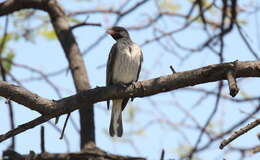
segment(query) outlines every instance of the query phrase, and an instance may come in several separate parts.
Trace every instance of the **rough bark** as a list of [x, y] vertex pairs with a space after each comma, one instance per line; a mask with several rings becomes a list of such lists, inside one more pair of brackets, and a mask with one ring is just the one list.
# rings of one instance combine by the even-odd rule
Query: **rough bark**
[[[10, 84], [9, 82], [0, 81], [0, 96], [4, 97], [10, 100], [14, 101], [40, 113], [46, 115], [56, 115], [65, 114], [80, 108], [79, 104], [80, 105], [85, 105], [99, 102], [104, 101], [110, 99], [119, 99], [131, 97], [144, 97], [154, 95], [160, 93], [171, 91], [176, 89], [205, 83], [218, 81], [223, 80], [227, 80], [227, 75], [230, 69], [234, 68], [233, 62], [228, 63], [210, 65], [197, 69], [181, 72], [159, 77], [153, 79], [136, 82], [125, 88], [114, 85], [106, 87], [99, 87], [92, 89], [82, 91], [74, 95], [57, 100], [49, 100], [29, 91], [25, 88]], [[236, 69], [236, 78], [251, 77], [260, 77], [260, 61], [247, 61], [245, 62], [237, 62]]]
[[88, 106], [88, 104], [92, 104], [110, 99], [118, 99], [134, 97], [142, 97], [154, 95], [160, 93], [171, 91], [180, 88], [211, 82], [223, 80], [227, 80], [227, 75], [230, 70], [236, 70], [236, 78], [249, 77], [260, 77], [260, 61], [252, 61], [242, 62], [236, 61], [234, 66], [234, 62], [228, 63], [211, 65], [201, 68], [183, 72], [179, 72], [172, 74], [148, 80], [136, 82], [126, 88], [116, 86], [100, 87], [83, 91], [76, 94], [56, 101], [45, 99], [21, 87], [10, 84], [6, 82], [0, 81], [0, 96], [7, 98], [25, 106], [42, 114], [42, 116], [34, 120], [23, 126], [18, 126], [14, 131], [10, 131], [0, 136], [0, 142], [18, 134], [30, 128], [32, 128], [56, 116], [68, 113], [80, 108], [80, 106]]
[[94, 146], [96, 145], [89, 143], [90, 144], [86, 145], [82, 152], [73, 153], [53, 154], [45, 152], [45, 153], [40, 154], [36, 154], [32, 151], [30, 151], [30, 154], [26, 155], [22, 155], [14, 151], [8, 150], [3, 153], [3, 155], [5, 158], [5, 160], [28, 160], [26, 159], [33, 160], [145, 160], [145, 158], [139, 157], [122, 156], [111, 154], [108, 153]]
[[[64, 51], [66, 55], [72, 75], [77, 92], [79, 92], [91, 88], [89, 82], [86, 68], [82, 57], [77, 43], [70, 27], [66, 16], [64, 11], [56, 1], [53, 0], [48, 2], [48, 12], [52, 23]], [[87, 106], [81, 106], [79, 110], [80, 116], [80, 124], [81, 128], [80, 135], [80, 145], [82, 149], [86, 143], [95, 142], [95, 134], [94, 117], [94, 113], [93, 104], [88, 103]]]
[[[73, 79], [77, 92], [79, 92], [83, 90], [90, 89], [90, 84], [88, 78], [87, 71], [77, 43], [68, 22], [67, 18], [63, 9], [56, 0], [9, 0], [0, 4], [0, 16], [12, 13], [21, 9], [25, 9], [29, 8], [38, 9], [48, 12], [51, 22], [63, 49], [69, 64], [69, 67], [71, 71]], [[82, 149], [86, 143], [91, 142], [95, 142], [95, 134], [94, 115], [93, 104], [88, 103], [88, 106], [82, 106], [79, 110], [80, 114], [81, 134], [81, 147]]]

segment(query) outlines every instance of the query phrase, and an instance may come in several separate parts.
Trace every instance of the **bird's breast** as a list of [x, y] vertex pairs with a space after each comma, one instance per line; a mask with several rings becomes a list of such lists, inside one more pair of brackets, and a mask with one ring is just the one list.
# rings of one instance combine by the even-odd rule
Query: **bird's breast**
[[119, 83], [117, 82], [126, 83], [130, 83], [137, 80], [138, 70], [140, 65], [141, 51], [138, 45], [134, 44], [130, 44], [132, 45], [118, 45], [117, 52], [118, 50], [118, 52], [115, 58], [116, 58], [115, 63], [113, 69], [113, 78], [112, 78], [114, 83]]

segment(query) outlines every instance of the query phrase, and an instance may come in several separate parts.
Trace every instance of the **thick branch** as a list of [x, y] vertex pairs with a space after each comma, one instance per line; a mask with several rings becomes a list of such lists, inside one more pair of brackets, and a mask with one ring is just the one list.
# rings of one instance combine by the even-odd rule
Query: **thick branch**
[[9, 83], [8, 82], [0, 81], [0, 96], [4, 97], [9, 100], [12, 100], [29, 108], [43, 114], [48, 114], [50, 113], [50, 109], [52, 109], [54, 105], [54, 102], [50, 100], [43, 98], [38, 95], [31, 92], [22, 87], [16, 86]]
[[[6, 82], [0, 81], [0, 96], [7, 98], [25, 106], [29, 108], [37, 111], [43, 114], [54, 114], [56, 115], [63, 114], [79, 109], [79, 105], [99, 102], [104, 101], [108, 99], [114, 99], [130, 97], [141, 97], [150, 96], [156, 94], [190, 86], [211, 82], [222, 80], [226, 80], [226, 76], [227, 74], [233, 66], [233, 62], [229, 63], [211, 65], [201, 68], [183, 72], [179, 72], [172, 74], [148, 80], [138, 82], [134, 83], [125, 89], [115, 86], [103, 87], [99, 87], [92, 89], [83, 91], [75, 95], [68, 97], [55, 101], [48, 100], [37, 95], [21, 87], [10, 84]], [[248, 61], [246, 62], [237, 62], [236, 69], [236, 78], [247, 77], [260, 77], [260, 61]]]
[[34, 154], [24, 155], [22, 155], [14, 151], [8, 150], [3, 153], [3, 157], [4, 156], [6, 160], [27, 160], [29, 156], [30, 157], [32, 158], [29, 160], [94, 160], [92, 159], [99, 160], [144, 160], [146, 159], [141, 157], [137, 157], [123, 156], [110, 154], [98, 148], [93, 146], [94, 147], [89, 147], [85, 150], [81, 152], [76, 153], [72, 153], [54, 154], [48, 153], [36, 154], [32, 151], [30, 152]]
[[[12, 13], [21, 9], [31, 8], [35, 9], [39, 9], [47, 12], [50, 16], [51, 22], [63, 49], [65, 54], [68, 61], [75, 87], [78, 92], [83, 90], [90, 89], [90, 85], [89, 82], [86, 68], [77, 43], [71, 29], [70, 28], [68, 20], [63, 9], [56, 0], [8, 0], [0, 4], [0, 16]], [[90, 142], [90, 141], [95, 142], [95, 137], [94, 130], [95, 132], [94, 121], [94, 113], [92, 103], [88, 103], [89, 107], [82, 106], [80, 110], [81, 134], [81, 147], [83, 147], [85, 143]]]
[[[176, 89], [211, 82], [222, 80], [226, 80], [226, 76], [230, 69], [234, 69], [233, 62], [229, 63], [210, 65], [205, 67], [193, 70], [182, 72], [178, 72], [173, 74], [152, 79], [138, 82], [134, 83], [125, 89], [117, 86], [99, 87], [93, 89], [82, 91], [75, 95], [70, 96], [56, 101], [48, 100], [37, 95], [23, 88], [18, 86], [12, 85], [6, 82], [0, 81], [0, 96], [7, 98], [48, 116], [49, 119], [55, 117], [59, 115], [68, 113], [80, 108], [80, 106], [91, 104], [110, 99], [120, 99], [128, 97], [144, 97], [154, 95], [160, 93], [171, 91]], [[237, 65], [235, 65], [236, 74], [236, 78], [247, 77], [260, 77], [260, 61], [248, 61], [246, 62], [237, 62]], [[0, 140], [1, 141], [6, 140], [4, 139]]]
[[[77, 43], [71, 29], [67, 18], [63, 9], [56, 0], [50, 0], [45, 4], [48, 5], [48, 11], [50, 18], [51, 16], [51, 21], [55, 31], [64, 51], [69, 64], [69, 65], [76, 90], [78, 92], [91, 88], [90, 85], [87, 72], [84, 61]], [[81, 127], [80, 136], [80, 145], [82, 149], [86, 143], [91, 142], [95, 142], [95, 136], [94, 115], [93, 104], [89, 103], [87, 105], [88, 107], [81, 106], [79, 110], [80, 114], [80, 123]], [[68, 118], [70, 115], [68, 113]]]
[[[6, 82], [0, 81], [0, 96], [1, 96], [14, 101], [36, 111], [43, 114], [58, 115], [63, 114], [79, 109], [81, 105], [103, 101], [110, 99], [119, 99], [129, 97], [144, 97], [154, 95], [159, 93], [171, 91], [180, 88], [211, 82], [222, 80], [226, 80], [226, 76], [227, 74], [233, 66], [233, 62], [229, 63], [211, 65], [201, 68], [183, 72], [179, 72], [172, 74], [148, 80], [142, 81], [137, 82], [124, 89], [116, 86], [100, 87], [88, 90], [83, 91], [77, 94], [61, 99], [57, 101], [48, 100], [37, 95], [21, 87], [10, 84]], [[260, 61], [248, 61], [246, 62], [237, 62], [236, 69], [236, 78], [247, 77], [260, 77]]]
[[36, 9], [47, 10], [47, 5], [44, 4], [49, 1], [47, 0], [8, 0], [1, 3], [0, 4], [0, 16], [6, 15], [22, 9], [27, 9], [32, 8]]

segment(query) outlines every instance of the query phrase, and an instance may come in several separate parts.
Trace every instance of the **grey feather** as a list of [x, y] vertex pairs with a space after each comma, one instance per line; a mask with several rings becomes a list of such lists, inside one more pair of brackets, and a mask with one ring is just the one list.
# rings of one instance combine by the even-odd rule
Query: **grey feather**
[[[112, 35], [117, 42], [113, 45], [110, 51], [108, 60], [107, 64], [106, 77], [106, 85], [122, 84], [127, 85], [132, 84], [130, 83], [135, 82], [138, 80], [143, 60], [142, 52], [140, 48], [137, 44], [133, 43], [128, 34], [122, 32], [128, 32], [121, 29], [115, 26], [114, 31], [121, 30], [122, 34], [116, 34]], [[110, 123], [109, 132], [111, 136], [115, 136], [121, 137], [123, 133], [122, 112], [126, 106], [130, 98], [121, 99], [113, 100], [111, 119]], [[109, 99], [107, 102], [107, 107], [109, 110]]]
[[[107, 63], [106, 74], [106, 84], [107, 86], [110, 85], [114, 84], [112, 82], [113, 73], [112, 71], [115, 58], [115, 57], [117, 53], [116, 48], [116, 44], [114, 44], [111, 49], [109, 55]], [[110, 100], [107, 100], [107, 109], [109, 109], [110, 104]]]

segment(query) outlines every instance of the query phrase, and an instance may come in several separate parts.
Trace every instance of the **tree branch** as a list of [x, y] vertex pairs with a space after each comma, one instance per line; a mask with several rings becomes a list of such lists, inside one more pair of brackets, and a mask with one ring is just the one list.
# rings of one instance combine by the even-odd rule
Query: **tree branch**
[[[106, 87], [99, 87], [92, 89], [83, 91], [77, 94], [55, 101], [46, 99], [36, 94], [29, 91], [22, 87], [16, 86], [6, 82], [0, 81], [0, 96], [1, 96], [14, 101], [40, 113], [47, 115], [58, 115], [67, 113], [75, 110], [81, 108], [77, 105], [95, 103], [106, 100], [111, 99], [120, 99], [130, 97], [144, 97], [154, 95], [160, 93], [174, 90], [180, 88], [211, 82], [222, 80], [226, 80], [226, 75], [230, 70], [233, 66], [233, 61], [229, 63], [218, 64], [210, 65], [197, 69], [187, 71], [183, 72], [179, 72], [172, 74], [148, 80], [136, 82], [124, 89], [113, 85]], [[260, 77], [260, 61], [247, 61], [245, 62], [237, 62], [236, 69], [236, 78], [247, 77]]]
[[[29, 160], [77, 160], [94, 160], [92, 159], [99, 160], [145, 160], [145, 158], [139, 157], [122, 156], [118, 155], [110, 154], [96, 147], [91, 144], [87, 144], [88, 148], [84, 149], [84, 151], [80, 152], [57, 154], [46, 153], [38, 154], [34, 154], [31, 156], [33, 154], [24, 155], [22, 155], [14, 151], [10, 150], [5, 151], [3, 154], [6, 160], [27, 160], [29, 156], [30, 157], [32, 158]], [[30, 153], [34, 153], [32, 150]]]
[[47, 121], [53, 117], [49, 115], [50, 116], [41, 116], [27, 123], [20, 125], [16, 128], [12, 130], [7, 132], [7, 133], [0, 135], [0, 142], [1, 142], [9, 138], [14, 137], [14, 136], [19, 134], [29, 129], [34, 128], [34, 127], [43, 123]]
[[[233, 62], [228, 63], [211, 65], [197, 69], [192, 70], [183, 72], [179, 72], [172, 74], [148, 80], [136, 82], [126, 88], [122, 88], [117, 86], [99, 87], [83, 91], [71, 96], [55, 101], [46, 99], [39, 96], [21, 87], [10, 84], [6, 82], [0, 81], [0, 96], [7, 98], [45, 115], [48, 118], [41, 122], [43, 123], [50, 119], [63, 114], [69, 113], [83, 106], [103, 101], [110, 99], [120, 99], [130, 97], [144, 97], [153, 95], [174, 90], [180, 88], [211, 82], [222, 80], [226, 80], [226, 76], [229, 71], [234, 68]], [[260, 77], [260, 61], [251, 61], [241, 62], [237, 61], [235, 66], [236, 74], [236, 78], [247, 77]], [[8, 138], [8, 137], [0, 139], [0, 142]], [[19, 133], [16, 133], [11, 136], [17, 135]]]
[[250, 130], [254, 128], [260, 124], [260, 119], [257, 119], [253, 122], [252, 122], [246, 126], [237, 131], [235, 131], [233, 135], [228, 138], [223, 140], [220, 145], [219, 148], [222, 149], [227, 145], [237, 138], [244, 134]]
[[53, 101], [43, 98], [36, 94], [31, 92], [26, 89], [22, 87], [17, 86], [9, 83], [8, 82], [0, 81], [0, 96], [5, 97], [6, 99], [15, 101], [15, 102], [23, 105], [30, 109], [34, 110], [42, 114], [49, 114], [55, 103]]
[[[57, 0], [8, 0], [0, 4], [0, 16], [12, 13], [21, 9], [25, 9], [29, 8], [38, 9], [45, 11], [50, 15], [51, 22], [68, 61], [75, 87], [78, 93], [83, 90], [90, 89], [90, 85], [89, 83], [87, 71], [77, 43], [71, 29], [69, 25], [68, 19], [63, 9], [59, 4]], [[95, 142], [95, 138], [94, 113], [92, 103], [88, 103], [89, 107], [81, 106], [80, 113], [81, 135], [81, 149], [89, 141]]]
[[[90, 85], [87, 72], [84, 61], [77, 43], [71, 29], [69, 25], [68, 18], [67, 18], [63, 9], [56, 0], [50, 0], [44, 4], [48, 6], [48, 12], [51, 19], [51, 22], [55, 31], [64, 51], [69, 64], [70, 69], [76, 90], [78, 92], [91, 88]], [[83, 104], [88, 106], [87, 107], [82, 105], [79, 110], [80, 116], [80, 123], [81, 127], [80, 136], [80, 147], [83, 148], [86, 143], [91, 142], [95, 142], [95, 133], [94, 116], [93, 103]], [[70, 115], [68, 113], [68, 118]]]

